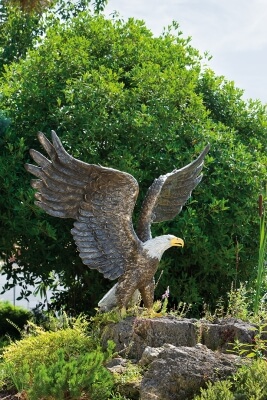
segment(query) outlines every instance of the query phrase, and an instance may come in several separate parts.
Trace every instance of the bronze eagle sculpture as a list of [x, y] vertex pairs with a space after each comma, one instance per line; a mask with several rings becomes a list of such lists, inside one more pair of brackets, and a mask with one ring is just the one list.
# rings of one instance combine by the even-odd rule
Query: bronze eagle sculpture
[[26, 164], [25, 169], [38, 178], [31, 181], [32, 187], [37, 190], [35, 194], [35, 203], [50, 215], [62, 218], [71, 218], [75, 220], [73, 228], [71, 232], [83, 263], [92, 269], [96, 269], [109, 279], [114, 280], [118, 278], [118, 282], [102, 300], [99, 304], [109, 309], [116, 305], [121, 310], [126, 309], [136, 291], [140, 292], [144, 307], [152, 309], [154, 298], [154, 276], [161, 258], [165, 250], [172, 246], [184, 246], [183, 240], [172, 235], [164, 235], [152, 239], [150, 227], [152, 223], [164, 221], [174, 218], [181, 210], [183, 206], [190, 196], [192, 191], [202, 179], [202, 170], [205, 156], [209, 150], [209, 144], [195, 160], [183, 168], [175, 170], [154, 180], [145, 197], [137, 226], [136, 233], [131, 220], [139, 189], [136, 179], [130, 174], [114, 169], [86, 163], [76, 159], [66, 152], [56, 133], [52, 130], [52, 144], [43, 133], [38, 132], [38, 139], [49, 156], [50, 160], [36, 150], [30, 150], [30, 155], [38, 165]]

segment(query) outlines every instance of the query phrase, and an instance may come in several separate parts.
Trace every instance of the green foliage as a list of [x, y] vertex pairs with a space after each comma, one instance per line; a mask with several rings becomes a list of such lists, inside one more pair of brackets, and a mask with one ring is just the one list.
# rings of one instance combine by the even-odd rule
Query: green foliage
[[112, 342], [108, 342], [108, 347], [105, 353], [100, 348], [95, 338], [89, 335], [88, 324], [84, 318], [78, 318], [65, 326], [55, 331], [45, 331], [38, 327], [31, 324], [27, 335], [25, 334], [22, 340], [11, 343], [3, 352], [3, 360], [1, 367], [5, 377], [4, 382], [8, 382], [18, 390], [26, 392], [28, 400], [37, 400], [41, 398], [47, 398], [59, 400], [67, 398], [78, 399], [85, 393], [89, 393], [92, 400], [101, 400], [109, 396], [114, 383], [111, 375], [103, 365], [104, 361], [111, 356], [114, 346]]
[[234, 287], [234, 284], [232, 282], [231, 288], [226, 297], [221, 296], [217, 301], [213, 310], [209, 304], [204, 304], [203, 309], [203, 315], [204, 319], [214, 322], [215, 321], [222, 318], [231, 318], [240, 319], [246, 321], [252, 322], [252, 317], [253, 317], [251, 305], [251, 293], [247, 289], [245, 284], [241, 283], [239, 287]]
[[[4, 336], [5, 337], [0, 337], [0, 354], [1, 354], [4, 348], [10, 343], [10, 339], [8, 337]], [[0, 386], [1, 388], [1, 384]]]
[[[164, 294], [162, 295], [161, 300], [156, 300], [153, 305], [153, 309], [152, 316], [154, 311], [156, 317], [157, 314], [163, 316], [168, 315], [174, 316], [177, 318], [185, 318], [188, 313], [190, 312], [191, 308], [191, 304], [188, 304], [183, 302], [179, 302], [177, 306], [175, 306], [172, 308], [169, 307], [169, 288], [168, 286]], [[147, 314], [147, 310], [142, 311], [142, 316]], [[138, 311], [137, 314], [138, 316]]]
[[236, 391], [238, 396], [242, 399], [241, 394], [243, 395], [243, 399], [248, 400], [254, 399], [255, 400], [264, 400], [267, 396], [267, 368], [266, 361], [262, 360], [258, 360], [254, 362], [248, 367], [246, 366], [241, 367], [238, 371], [235, 377], [236, 381]]
[[242, 343], [237, 338], [233, 344], [232, 352], [237, 354], [240, 356], [249, 358], [262, 359], [267, 360], [267, 342], [266, 335], [267, 331], [266, 314], [265, 315], [265, 321], [261, 320], [257, 323], [250, 329], [256, 332], [253, 338], [252, 343]]
[[3, 72], [4, 66], [25, 57], [28, 49], [33, 48], [34, 42], [41, 33], [41, 30], [39, 26], [40, 17], [40, 13], [32, 14], [24, 13], [15, 2], [9, 2], [1, 0], [0, 5], [0, 71]]
[[[0, 229], [6, 233], [0, 239], [0, 251], [6, 262], [3, 270], [11, 281], [34, 283], [37, 279], [47, 285], [51, 284], [51, 270], [57, 273], [62, 285], [70, 289], [57, 295], [54, 304], [59, 307], [63, 304], [70, 310], [77, 313], [88, 308], [93, 310], [97, 302], [110, 286], [98, 272], [87, 270], [81, 263], [70, 233], [72, 222], [47, 216], [33, 205], [33, 191], [30, 187], [30, 178], [23, 169], [23, 163], [29, 161], [28, 148], [40, 149], [36, 136], [38, 129], [47, 133], [52, 129], [56, 130], [68, 152], [84, 161], [120, 169], [132, 174], [140, 183], [139, 207], [148, 187], [156, 177], [186, 164], [196, 157], [207, 143], [211, 142], [211, 150], [205, 161], [204, 178], [179, 216], [174, 221], [153, 226], [153, 235], [171, 233], [185, 239], [184, 250], [169, 249], [160, 264], [164, 272], [157, 288], [156, 297], [170, 285], [170, 304], [176, 305], [181, 301], [192, 305], [192, 312], [197, 313], [204, 302], [209, 302], [213, 308], [216, 299], [225, 295], [233, 281], [251, 282], [255, 279], [257, 259], [257, 216], [255, 210], [256, 200], [266, 176], [266, 152], [263, 144], [267, 135], [266, 109], [258, 102], [244, 102], [238, 89], [231, 83], [202, 67], [202, 57], [179, 32], [167, 30], [161, 37], [155, 38], [142, 22], [131, 19], [126, 22], [105, 20], [102, 16], [93, 16], [86, 12], [80, 12], [77, 16], [52, 24], [39, 45], [27, 53], [27, 58], [9, 66], [2, 77], [0, 107], [13, 122], [0, 150], [0, 208], [1, 214]], [[21, 247], [19, 265], [23, 266], [23, 275], [12, 270], [8, 260], [13, 251], [14, 242]]]
[[66, 328], [58, 329], [54, 331], [44, 331], [40, 328], [37, 329], [28, 336], [26, 335], [22, 340], [13, 342], [4, 353], [4, 358], [7, 362], [12, 364], [17, 370], [24, 360], [31, 367], [41, 359], [43, 363], [55, 362], [56, 358], [55, 352], [60, 348], [64, 348], [71, 357], [78, 353], [83, 353], [87, 350], [92, 350], [94, 346], [90, 337], [86, 335], [88, 323], [82, 322], [78, 319], [73, 327], [67, 326]]
[[13, 338], [20, 336], [20, 332], [26, 324], [28, 320], [32, 319], [32, 313], [24, 308], [18, 306], [14, 306], [9, 302], [0, 300], [0, 322], [1, 320], [0, 329], [0, 337], [7, 335]]
[[196, 396], [195, 395], [194, 400], [233, 400], [236, 398], [235, 397], [231, 391], [232, 386], [232, 382], [228, 381], [219, 381], [215, 383], [208, 382], [207, 384], [207, 388], [205, 389], [201, 389], [201, 395]]
[[259, 195], [259, 214], [260, 220], [259, 249], [258, 270], [257, 274], [256, 285], [256, 290], [254, 302], [254, 313], [257, 314], [259, 310], [260, 301], [263, 293], [263, 289], [266, 289], [266, 254], [267, 234], [267, 230], [266, 211], [264, 205], [265, 200], [266, 202], [267, 194], [267, 187], [266, 185], [264, 197], [263, 195]]
[[[251, 329], [255, 331], [255, 334], [251, 343], [242, 343], [237, 339], [233, 344], [233, 348], [229, 351], [238, 355], [243, 358], [243, 365], [238, 369], [236, 373], [227, 380], [223, 381], [219, 381], [214, 383], [208, 382], [206, 389], [201, 389], [201, 395], [193, 397], [196, 400], [212, 400], [223, 399], [262, 400], [266, 399], [267, 393], [267, 383], [266, 385], [267, 371], [266, 356], [267, 352], [266, 327], [266, 312], [260, 315], [258, 314], [254, 315], [253, 319], [258, 319], [258, 322]], [[241, 305], [241, 302], [234, 299], [233, 304]], [[234, 306], [231, 310], [237, 310]], [[230, 295], [230, 300], [233, 299]], [[238, 313], [240, 309], [238, 306]]]
[[[34, 48], [44, 35], [47, 29], [60, 21], [66, 21], [83, 11], [89, 8], [91, 0], [80, 0], [74, 2], [70, 0], [45, 0], [41, 1], [35, 0], [0, 0], [0, 71], [4, 72], [5, 66], [26, 57], [28, 51]], [[96, 14], [103, 10], [107, 1], [105, 0], [96, 0], [93, 4], [93, 8]]]
[[225, 317], [230, 317], [240, 319], [244, 321], [248, 321], [251, 316], [250, 301], [247, 289], [245, 285], [241, 283], [239, 287], [239, 288], [234, 289], [233, 285], [232, 284], [230, 292], [228, 292], [228, 301], [226, 313]]
[[79, 399], [84, 392], [90, 392], [92, 400], [101, 400], [107, 398], [110, 394], [110, 390], [113, 385], [113, 381], [111, 375], [103, 366], [104, 356], [99, 349], [86, 354], [82, 354], [77, 357], [66, 360], [64, 351], [61, 349], [56, 352], [57, 359], [54, 363], [49, 365], [41, 364], [35, 370], [30, 388], [27, 392], [29, 400], [37, 400], [41, 398], [50, 396], [58, 400], [65, 399], [67, 394], [72, 399]]
[[[128, 361], [125, 368], [122, 372], [118, 373], [115, 372], [114, 375], [115, 385], [117, 392], [128, 396], [133, 399], [137, 398], [135, 394], [135, 396], [131, 396], [131, 394], [129, 390], [129, 387], [136, 385], [136, 386], [140, 386], [143, 377], [142, 373], [142, 369], [139, 364], [135, 364], [130, 361]], [[120, 400], [123, 400], [122, 396]], [[127, 388], [128, 386], [128, 390], [127, 392]]]
[[218, 381], [213, 384], [209, 382], [206, 389], [201, 389], [201, 394], [194, 397], [194, 400], [264, 400], [267, 396], [267, 368], [266, 361], [258, 360], [249, 365], [245, 365], [240, 368], [233, 377], [225, 381]]
[[9, 126], [11, 121], [9, 120], [11, 119], [6, 118], [4, 113], [1, 110], [0, 112], [0, 144], [1, 142], [1, 136], [3, 136], [7, 130], [7, 129]]

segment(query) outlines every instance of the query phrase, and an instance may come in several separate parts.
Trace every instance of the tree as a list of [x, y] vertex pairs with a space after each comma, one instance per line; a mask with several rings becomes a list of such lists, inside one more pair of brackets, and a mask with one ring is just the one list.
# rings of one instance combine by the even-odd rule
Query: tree
[[[256, 205], [258, 194], [266, 177], [266, 157], [263, 144], [266, 139], [266, 109], [258, 102], [243, 102], [240, 92], [232, 83], [202, 67], [202, 57], [178, 31], [169, 29], [161, 37], [155, 38], [142, 22], [130, 19], [126, 22], [106, 19], [83, 12], [67, 21], [60, 21], [49, 29], [38, 47], [29, 51], [26, 58], [10, 65], [6, 70], [1, 81], [2, 96], [0, 106], [13, 123], [4, 137], [4, 145], [0, 151], [1, 229], [6, 233], [0, 240], [0, 251], [6, 262], [12, 253], [14, 242], [21, 248], [20, 263], [23, 267], [23, 282], [33, 282], [38, 279], [51, 284], [51, 270], [58, 273], [63, 284], [71, 290], [59, 295], [59, 302], [68, 303], [68, 307], [80, 312], [79, 303], [84, 308], [80, 294], [87, 294], [87, 307], [92, 309], [111, 284], [81, 264], [70, 233], [72, 222], [47, 216], [33, 205], [33, 191], [30, 187], [30, 178], [23, 169], [23, 162], [29, 162], [28, 148], [39, 149], [35, 133], [40, 130], [48, 134], [52, 128], [58, 133], [69, 152], [81, 160], [116, 168], [131, 173], [140, 183], [139, 206], [147, 188], [156, 177], [188, 163], [210, 142], [211, 150], [206, 159], [203, 180], [182, 212], [175, 220], [154, 227], [155, 236], [168, 232], [184, 238], [186, 244], [183, 255], [170, 248], [161, 264], [164, 271], [157, 289], [158, 297], [170, 285], [171, 301], [175, 303], [181, 300], [195, 304], [197, 310], [203, 302], [213, 303], [228, 291], [232, 282], [253, 280], [257, 254], [257, 218]], [[8, 277], [19, 278], [7, 261], [4, 270]]]
[[[28, 50], [33, 49], [45, 34], [46, 30], [58, 20], [62, 20], [66, 21], [89, 8], [91, 0], [80, 0], [74, 2], [70, 0], [0, 0], [0, 71], [3, 71], [5, 65], [8, 65], [14, 61], [16, 62], [25, 57]], [[103, 10], [107, 0], [96, 0], [93, 4], [94, 11], [98, 13]]]
[[32, 48], [34, 44], [34, 41], [40, 33], [40, 29], [39, 25], [41, 14], [39, 13], [34, 13], [30, 14], [25, 12], [17, 6], [16, 1], [14, 5], [5, 1], [0, 2], [0, 52], [1, 50], [0, 59], [0, 68], [2, 73], [5, 65], [7, 65], [14, 61], [17, 61], [21, 58], [25, 57], [28, 48]]

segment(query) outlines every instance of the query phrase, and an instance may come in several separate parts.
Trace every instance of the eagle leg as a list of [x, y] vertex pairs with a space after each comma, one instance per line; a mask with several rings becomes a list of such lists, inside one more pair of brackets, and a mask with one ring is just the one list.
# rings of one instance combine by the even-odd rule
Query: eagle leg
[[120, 281], [119, 282], [116, 291], [117, 305], [119, 309], [127, 309], [128, 305], [131, 303], [137, 288], [135, 283], [130, 283], [124, 280]]
[[145, 308], [149, 309], [153, 309], [154, 295], [155, 284], [153, 279], [152, 281], [145, 286], [141, 287], [139, 287], [139, 291], [140, 291], [143, 302]]

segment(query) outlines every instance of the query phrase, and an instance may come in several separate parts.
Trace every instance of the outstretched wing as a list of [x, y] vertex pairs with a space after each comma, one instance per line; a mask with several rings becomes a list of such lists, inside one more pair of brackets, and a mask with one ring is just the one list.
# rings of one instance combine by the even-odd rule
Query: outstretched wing
[[140, 242], [135, 233], [132, 226], [132, 214], [138, 193], [138, 183], [131, 175], [117, 170], [96, 165], [85, 163], [74, 158], [66, 152], [55, 132], [52, 131], [52, 144], [42, 132], [38, 134], [39, 140], [51, 159], [51, 161], [35, 150], [30, 151], [31, 156], [38, 165], [26, 164], [25, 168], [39, 179], [31, 180], [32, 187], [37, 190], [35, 203], [49, 214], [58, 217], [75, 219], [74, 227], [71, 231], [84, 264], [103, 273], [106, 278], [115, 279], [121, 275], [127, 266], [128, 259], [133, 260], [138, 246], [140, 246]]
[[175, 170], [154, 180], [153, 184], [149, 188], [143, 203], [138, 223], [137, 232], [139, 238], [143, 241], [149, 240], [151, 237], [151, 232], [150, 227], [152, 222], [160, 222], [172, 219], [180, 212], [183, 206], [190, 196], [192, 191], [198, 184], [202, 178], [201, 172], [203, 167], [205, 155], [208, 153], [210, 147], [209, 143], [195, 161], [180, 169], [175, 169]]

